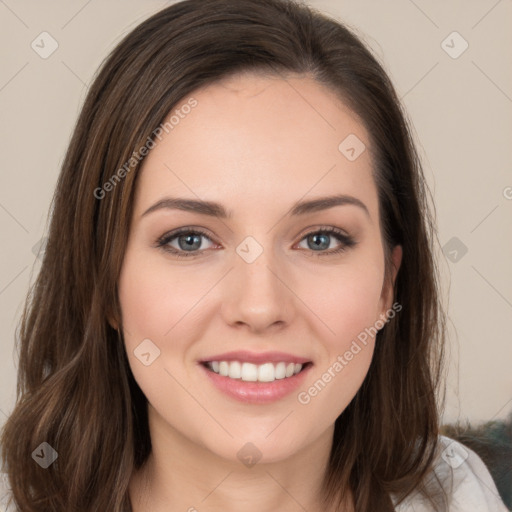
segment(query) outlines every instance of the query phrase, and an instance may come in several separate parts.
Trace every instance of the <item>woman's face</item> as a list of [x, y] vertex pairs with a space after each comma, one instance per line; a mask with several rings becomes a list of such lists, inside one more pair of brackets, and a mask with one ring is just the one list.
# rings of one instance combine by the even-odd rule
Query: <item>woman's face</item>
[[[355, 116], [328, 90], [310, 78], [272, 78], [245, 73], [196, 91], [194, 108], [181, 108], [190, 98], [178, 105], [179, 118], [146, 157], [138, 181], [131, 229], [119, 284], [125, 344], [132, 372], [149, 402], [150, 419], [164, 431], [231, 460], [252, 454], [268, 462], [281, 460], [332, 434], [333, 424], [358, 391], [368, 371], [374, 348], [374, 333], [393, 304], [392, 288], [384, 283], [384, 254], [379, 223], [377, 190], [373, 180], [368, 134]], [[336, 205], [314, 204], [319, 198], [344, 196]], [[174, 209], [170, 199], [195, 202]], [[401, 256], [399, 247], [392, 253], [397, 267]], [[199, 206], [202, 201], [217, 205]]]

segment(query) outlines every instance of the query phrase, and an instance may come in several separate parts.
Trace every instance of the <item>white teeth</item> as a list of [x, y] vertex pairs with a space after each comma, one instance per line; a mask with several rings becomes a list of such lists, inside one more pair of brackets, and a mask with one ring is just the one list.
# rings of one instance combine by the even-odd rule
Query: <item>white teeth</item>
[[219, 374], [222, 376], [228, 376], [229, 368], [229, 364], [225, 361], [223, 361], [219, 363]]
[[257, 382], [272, 382], [277, 379], [287, 378], [297, 374], [302, 370], [303, 365], [298, 363], [290, 363], [280, 362], [276, 364], [270, 362], [258, 365], [252, 363], [235, 361], [211, 361], [206, 364], [211, 370], [223, 376], [235, 379], [240, 379], [244, 381]]
[[277, 364], [275, 368], [275, 378], [277, 379], [281, 379], [285, 378], [286, 374], [286, 364], [283, 362], [281, 362]]
[[258, 374], [258, 380], [261, 382], [271, 382], [275, 380], [275, 369], [273, 364], [271, 363], [266, 363], [260, 366], [259, 365]]
[[228, 376], [233, 379], [236, 379], [241, 378], [242, 374], [241, 370], [241, 366], [239, 362], [235, 361], [231, 364], [229, 364], [229, 369]]
[[[258, 379], [258, 368], [255, 364], [249, 363], [243, 363], [242, 366], [241, 375], [241, 379], [245, 381], [257, 381]], [[230, 365], [238, 363], [235, 361], [228, 364], [230, 364]]]

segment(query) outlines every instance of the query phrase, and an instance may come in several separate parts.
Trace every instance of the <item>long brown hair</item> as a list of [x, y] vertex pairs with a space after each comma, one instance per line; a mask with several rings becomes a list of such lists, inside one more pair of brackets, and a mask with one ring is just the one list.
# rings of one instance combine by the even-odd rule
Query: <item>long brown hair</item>
[[[361, 119], [370, 135], [386, 259], [386, 276], [390, 276], [390, 252], [397, 243], [403, 246], [403, 259], [394, 287], [394, 298], [403, 308], [377, 335], [376, 350], [366, 379], [351, 403], [336, 420], [332, 449], [325, 481], [325, 503], [340, 503], [347, 486], [353, 490], [357, 512], [391, 510], [390, 492], [401, 499], [416, 488], [434, 500], [433, 492], [423, 488], [438, 448], [439, 403], [444, 400], [441, 383], [445, 318], [440, 302], [434, 246], [436, 240], [431, 201], [404, 112], [386, 72], [359, 39], [340, 23], [300, 3], [289, 0], [187, 0], [167, 7], [141, 23], [117, 45], [102, 65], [89, 90], [69, 144], [53, 198], [48, 239], [41, 269], [28, 295], [17, 335], [20, 349], [16, 404], [2, 431], [2, 455], [16, 504], [24, 512], [131, 511], [128, 486], [132, 472], [143, 465], [151, 450], [146, 399], [131, 374], [122, 338], [107, 320], [111, 317], [123, 326], [117, 294], [117, 282], [127, 241], [137, 178], [142, 159], [138, 150], [156, 137], [154, 133], [180, 101], [191, 97], [194, 90], [232, 74], [250, 70], [277, 75], [308, 74], [334, 91]], [[44, 441], [57, 451], [58, 459], [46, 470], [35, 464], [30, 454]]]

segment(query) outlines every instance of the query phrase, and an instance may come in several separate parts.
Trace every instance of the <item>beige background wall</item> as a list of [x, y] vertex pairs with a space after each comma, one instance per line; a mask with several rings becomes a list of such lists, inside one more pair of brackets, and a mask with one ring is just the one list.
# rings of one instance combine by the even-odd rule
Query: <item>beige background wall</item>
[[[446, 421], [460, 418], [475, 421], [503, 418], [512, 410], [512, 165], [512, 0], [387, 0], [313, 0], [308, 3], [346, 22], [361, 34], [387, 68], [412, 119], [436, 205], [440, 243], [445, 249], [441, 264], [446, 295], [449, 299], [451, 360]], [[69, 137], [93, 74], [112, 47], [138, 23], [168, 3], [154, 0], [56, 1], [0, 0], [0, 39], [2, 62], [0, 69], [0, 124], [2, 145], [0, 179], [0, 219], [1, 239], [0, 266], [0, 416], [2, 423], [14, 404], [16, 375], [14, 333], [28, 285], [40, 267], [33, 249], [44, 236], [47, 212]], [[39, 55], [52, 49], [52, 37], [59, 47], [45, 59]]]

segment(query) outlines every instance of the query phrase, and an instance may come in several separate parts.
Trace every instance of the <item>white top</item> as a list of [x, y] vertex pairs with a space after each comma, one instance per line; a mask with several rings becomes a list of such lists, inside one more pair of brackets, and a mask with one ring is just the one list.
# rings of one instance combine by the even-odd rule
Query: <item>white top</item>
[[[436, 461], [434, 468], [435, 472], [451, 500], [449, 506], [448, 512], [508, 512], [500, 497], [491, 475], [484, 463], [476, 453], [467, 447], [445, 436], [440, 436], [440, 440], [444, 449]], [[396, 507], [396, 500], [392, 497], [396, 512], [435, 512], [435, 508], [424, 501], [423, 497], [417, 493], [410, 496], [403, 502]], [[7, 486], [7, 479], [3, 473], [0, 479], [0, 512], [18, 512], [14, 506], [7, 507], [10, 491]]]
[[[448, 512], [508, 512], [500, 496], [492, 477], [482, 459], [471, 449], [446, 436], [440, 436], [442, 450], [435, 463], [433, 470], [446, 491], [450, 500], [448, 508]], [[434, 512], [435, 508], [430, 504], [418, 493], [414, 493], [405, 499], [400, 505], [396, 506], [396, 500], [392, 499], [396, 512]]]

